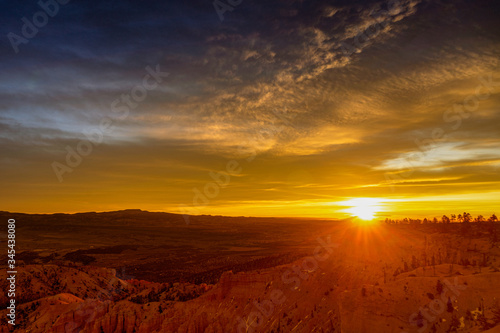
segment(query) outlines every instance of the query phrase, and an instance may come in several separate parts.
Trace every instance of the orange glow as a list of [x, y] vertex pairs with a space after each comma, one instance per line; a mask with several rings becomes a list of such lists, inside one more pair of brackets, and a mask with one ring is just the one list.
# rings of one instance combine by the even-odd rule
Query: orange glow
[[376, 216], [376, 214], [382, 210], [381, 201], [383, 200], [375, 198], [356, 198], [342, 202], [342, 205], [350, 207], [344, 211], [349, 213], [358, 218], [364, 221], [372, 221]]

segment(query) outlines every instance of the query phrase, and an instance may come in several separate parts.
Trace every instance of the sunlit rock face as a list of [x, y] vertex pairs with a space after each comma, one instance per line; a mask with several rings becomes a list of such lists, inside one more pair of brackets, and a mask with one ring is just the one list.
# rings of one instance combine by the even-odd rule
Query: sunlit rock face
[[[118, 278], [116, 270], [90, 266], [27, 265], [18, 268], [21, 293], [18, 299], [16, 332], [251, 332], [291, 331], [310, 332], [317, 326], [327, 332], [417, 332], [424, 327], [432, 332], [446, 332], [456, 328], [465, 332], [475, 332], [481, 328], [494, 328], [498, 311], [497, 300], [500, 296], [498, 264], [500, 257], [487, 230], [498, 226], [489, 222], [473, 223], [468, 232], [477, 235], [472, 239], [463, 236], [463, 228], [454, 229], [454, 224], [382, 224], [367, 226], [350, 221], [327, 225], [328, 231], [317, 238], [310, 254], [286, 264], [234, 273], [230, 271], [223, 273], [215, 284], [164, 283]], [[0, 301], [5, 309], [7, 298], [2, 294]], [[0, 332], [11, 332], [8, 327], [2, 326]]]

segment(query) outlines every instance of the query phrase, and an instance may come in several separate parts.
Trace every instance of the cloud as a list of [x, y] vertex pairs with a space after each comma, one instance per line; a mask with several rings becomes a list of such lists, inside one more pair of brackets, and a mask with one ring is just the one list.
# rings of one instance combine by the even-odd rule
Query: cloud
[[[112, 117], [115, 128], [70, 177], [75, 187], [88, 185], [90, 193], [103, 202], [114, 201], [111, 193], [142, 193], [130, 196], [159, 208], [164, 201], [189, 202], [193, 185], [205, 182], [209, 170], [218, 170], [229, 158], [239, 158], [240, 146], [258, 152], [254, 163], [244, 165], [244, 173], [220, 199], [250, 201], [262, 195], [265, 200], [301, 200], [332, 196], [391, 195], [383, 173], [404, 171], [404, 161], [420, 150], [414, 140], [428, 139], [437, 127], [444, 131], [448, 139], [427, 152], [427, 158], [412, 165], [417, 171], [398, 185], [406, 195], [418, 195], [424, 184], [434, 189], [438, 184], [473, 183], [474, 189], [490, 189], [494, 181], [491, 172], [498, 158], [499, 87], [495, 87], [488, 98], [455, 130], [442, 114], [472, 94], [481, 83], [480, 78], [491, 74], [493, 81], [500, 82], [497, 6], [486, 1], [441, 2], [404, 0], [398, 1], [336, 1], [332, 2], [268, 1], [244, 2], [220, 22], [210, 2], [172, 3], [102, 2], [92, 1], [70, 3], [16, 55], [3, 44], [0, 55], [0, 146], [6, 183], [38, 184], [38, 196], [47, 191], [52, 201], [62, 197], [81, 198], [69, 184], [57, 189], [50, 162], [64, 159], [64, 148], [84, 138], [83, 131], [96, 128], [103, 117]], [[109, 105], [142, 81], [146, 66], [158, 64], [171, 75], [123, 120], [113, 118]], [[20, 29], [21, 19], [39, 9], [29, 3], [24, 7], [10, 5], [1, 14], [3, 35]], [[34, 176], [26, 178], [18, 170], [22, 164]], [[98, 190], [97, 182], [107, 189], [108, 196]], [[167, 188], [164, 200], [154, 197]]]
[[466, 144], [463, 142], [455, 142], [451, 143], [445, 143], [437, 144], [430, 149], [423, 151], [419, 150], [404, 153], [393, 159], [384, 161], [382, 165], [375, 167], [378, 170], [399, 170], [415, 168], [432, 168], [437, 166], [446, 167], [454, 162], [461, 161], [473, 161], [478, 162], [500, 159], [500, 148], [498, 148], [500, 142], [483, 144]]

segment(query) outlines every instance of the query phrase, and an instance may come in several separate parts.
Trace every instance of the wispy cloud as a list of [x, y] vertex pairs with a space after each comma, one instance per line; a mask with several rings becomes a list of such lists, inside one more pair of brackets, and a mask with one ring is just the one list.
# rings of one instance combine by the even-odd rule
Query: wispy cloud
[[[242, 6], [220, 23], [210, 2], [140, 4], [129, 0], [111, 4], [94, 1], [72, 3], [17, 55], [0, 52], [0, 148], [3, 163], [0, 167], [6, 187], [18, 184], [15, 194], [1, 196], [9, 209], [26, 210], [22, 192], [29, 188], [35, 192], [29, 201], [33, 211], [45, 209], [42, 203], [53, 202], [48, 210], [105, 208], [132, 205], [158, 210], [190, 200], [192, 186], [206, 181], [208, 171], [218, 169], [230, 158], [238, 158], [241, 147], [256, 150], [258, 157], [212, 206], [235, 201], [274, 200], [287, 201], [362, 196], [421, 195], [424, 185], [434, 191], [438, 184], [468, 183], [471, 190], [491, 191], [496, 179], [498, 158], [500, 86], [493, 87], [488, 98], [456, 129], [442, 118], [445, 111], [474, 92], [483, 76], [500, 83], [497, 5], [487, 1], [440, 2], [404, 0], [399, 1], [277, 2], [256, 1]], [[64, 155], [64, 147], [84, 138], [83, 132], [98, 125], [102, 118], [110, 115], [110, 104], [141, 80], [145, 66], [158, 63], [170, 74], [168, 81], [150, 92], [147, 100], [131, 111], [128, 118], [114, 122], [115, 129], [71, 177], [69, 183], [58, 187], [49, 162]], [[421, 151], [414, 141], [429, 138], [437, 127], [448, 136], [411, 165], [415, 172], [398, 184], [398, 193], [393, 193], [384, 179], [384, 172], [403, 173], [408, 159]], [[19, 28], [20, 18], [36, 9], [28, 3], [25, 8], [10, 5], [0, 14], [2, 35]], [[274, 126], [284, 126], [275, 135], [264, 137], [262, 132]], [[286, 112], [287, 122], [276, 118], [275, 111]]]

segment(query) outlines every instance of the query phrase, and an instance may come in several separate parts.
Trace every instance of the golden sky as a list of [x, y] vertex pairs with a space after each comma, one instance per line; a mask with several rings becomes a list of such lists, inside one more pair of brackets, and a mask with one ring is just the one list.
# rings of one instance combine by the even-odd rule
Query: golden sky
[[[138, 208], [146, 210], [220, 215], [343, 217], [352, 215], [349, 199], [368, 198], [377, 204], [379, 217], [431, 217], [466, 211], [486, 215], [500, 212], [500, 45], [498, 17], [499, 6], [490, 1], [437, 2], [414, 0], [395, 2], [371, 1], [306, 4], [301, 2], [243, 5], [226, 14], [222, 23], [212, 7], [160, 4], [145, 8], [126, 0], [121, 8], [101, 8], [102, 21], [92, 17], [90, 4], [72, 4], [27, 44], [20, 44], [18, 54], [8, 45], [2, 57], [0, 87], [1, 210], [36, 213], [98, 211]], [[9, 18], [10, 30], [20, 28], [22, 21]], [[68, 150], [80, 154], [68, 158]]]

